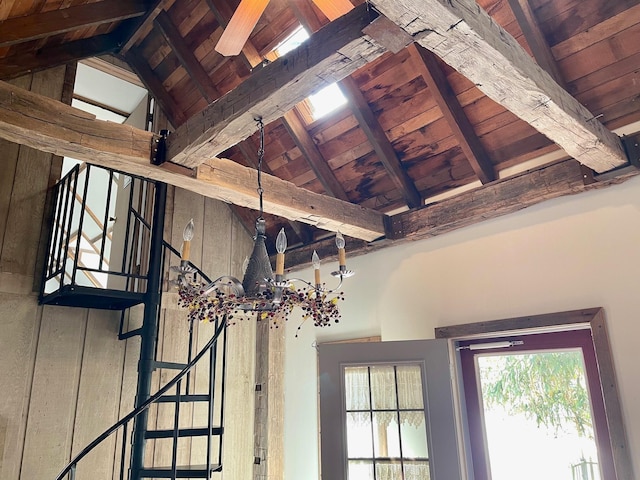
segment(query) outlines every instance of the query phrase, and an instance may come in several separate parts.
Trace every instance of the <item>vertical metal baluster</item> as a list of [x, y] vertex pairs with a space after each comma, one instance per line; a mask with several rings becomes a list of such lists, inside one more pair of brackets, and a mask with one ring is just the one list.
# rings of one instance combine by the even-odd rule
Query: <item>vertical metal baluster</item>
[[[65, 198], [64, 203], [64, 207], [62, 215], [62, 220], [60, 226], [60, 239], [57, 258], [57, 271], [61, 272], [60, 288], [62, 288], [64, 281], [64, 273], [66, 269], [66, 258], [68, 253], [65, 249], [65, 233], [71, 228], [67, 224], [67, 214], [69, 210], [69, 199], [71, 195], [71, 180], [69, 180], [69, 184], [64, 191]], [[69, 237], [68, 233], [66, 239], [67, 241]], [[77, 176], [76, 178], [76, 184], [77, 182]]]
[[76, 464], [75, 464], [71, 467], [70, 474], [70, 480], [75, 480], [76, 466]]
[[179, 432], [179, 417], [180, 413], [181, 393], [181, 381], [178, 381], [176, 385], [176, 401], [174, 421], [173, 437], [172, 462], [172, 478], [175, 479], [177, 474], [177, 456]]
[[126, 453], [127, 437], [128, 429], [127, 427], [128, 423], [123, 424], [122, 447], [121, 451], [120, 472], [120, 480], [124, 480], [125, 462]]
[[[211, 475], [211, 463], [212, 433], [214, 409], [214, 401], [216, 372], [216, 359], [217, 347], [216, 349], [217, 342], [215, 342], [210, 349], [209, 384], [208, 426], [207, 449], [206, 462], [207, 474], [206, 478], [209, 480]], [[215, 327], [217, 332], [219, 324], [219, 320], [216, 320]]]
[[[227, 349], [227, 332], [226, 327], [222, 335], [223, 335], [222, 363], [221, 370], [222, 376], [221, 381], [220, 398], [221, 400], [220, 404], [219, 424], [221, 428], [224, 424], [224, 411], [225, 395], [224, 395], [226, 379], [226, 371]], [[222, 437], [223, 435], [221, 433], [220, 438], [218, 452], [218, 460], [220, 465], [222, 462], [222, 452], [223, 444]], [[221, 321], [227, 323], [227, 318], [225, 315]]]
[[[188, 352], [188, 356], [187, 363], [190, 363], [192, 359], [193, 347], [194, 320], [190, 318], [189, 323], [189, 337]], [[191, 375], [191, 369], [186, 375], [186, 389], [187, 395], [189, 392], [190, 383]]]
[[108, 231], [109, 213], [110, 206], [111, 202], [111, 196], [113, 181], [113, 171], [109, 170], [109, 177], [107, 195], [106, 199], [104, 220], [103, 223], [102, 240], [100, 252], [99, 266], [98, 269], [102, 272], [103, 266], [105, 249], [106, 245]]
[[[128, 206], [127, 215], [123, 253], [122, 267], [121, 271], [124, 273], [129, 273], [126, 266], [127, 260], [127, 255], [129, 247], [130, 235], [131, 211], [133, 199], [133, 194], [136, 183], [135, 178], [131, 177], [131, 181], [129, 186], [130, 190]], [[129, 285], [130, 277], [127, 277], [126, 290], [129, 291]]]
[[[76, 274], [80, 251], [80, 244], [82, 228], [82, 223], [86, 206], [87, 189], [89, 176], [89, 165], [87, 165], [84, 193], [82, 200], [80, 216], [77, 234], [78, 238], [76, 246], [75, 258], [73, 262], [73, 268], [71, 278], [71, 284], [75, 285]], [[71, 230], [73, 222], [73, 216], [75, 209], [75, 207], [79, 175], [78, 172], [75, 179], [72, 195], [69, 219], [68, 233], [66, 241], [65, 252], [66, 252], [65, 257], [68, 255]]]
[[58, 183], [55, 188], [56, 202], [56, 208], [54, 212], [52, 230], [52, 236], [50, 242], [49, 250], [47, 252], [49, 256], [49, 262], [47, 276], [48, 279], [54, 271], [54, 265], [56, 258], [55, 254], [54, 254], [58, 240], [58, 236], [61, 229], [60, 220], [62, 213], [62, 208], [63, 188], [66, 183], [68, 176], [64, 180]]

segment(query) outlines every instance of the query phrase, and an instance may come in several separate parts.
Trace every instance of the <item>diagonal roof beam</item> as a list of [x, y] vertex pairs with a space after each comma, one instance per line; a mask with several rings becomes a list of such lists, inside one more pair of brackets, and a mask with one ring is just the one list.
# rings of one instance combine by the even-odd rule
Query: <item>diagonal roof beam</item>
[[[96, 120], [93, 115], [0, 81], [0, 138], [58, 155], [67, 156], [90, 163], [165, 182], [213, 198], [244, 207], [259, 209], [259, 201], [255, 186], [257, 182], [257, 171], [229, 160], [213, 158], [194, 171], [181, 167], [177, 170], [154, 166], [149, 162], [154, 134], [130, 126]], [[384, 214], [356, 205], [309, 191], [265, 173], [261, 179], [265, 190], [264, 207], [265, 212], [316, 226], [366, 240], [372, 240], [384, 235]]]
[[208, 74], [191, 49], [188, 48], [178, 29], [173, 23], [168, 14], [164, 10], [158, 14], [155, 20], [155, 24], [159, 29], [170, 47], [189, 76], [195, 84], [205, 99], [210, 103], [220, 96], [220, 95]]
[[282, 121], [286, 129], [291, 136], [298, 147], [307, 163], [311, 168], [327, 193], [332, 196], [342, 200], [349, 201], [347, 194], [324, 158], [313, 140], [306, 129], [304, 123], [295, 109], [284, 114]]
[[155, 0], [155, 4], [152, 1], [153, 7], [148, 9], [147, 13], [141, 18], [136, 20], [136, 22], [133, 26], [123, 42], [120, 50], [120, 54], [124, 55], [149, 33], [153, 27], [155, 18], [164, 10], [169, 9], [174, 4], [176, 0]]
[[536, 61], [546, 72], [550, 74], [557, 83], [564, 88], [566, 87], [552, 52], [537, 21], [535, 14], [528, 0], [509, 0], [509, 4], [519, 25]]
[[583, 106], [555, 82], [520, 46], [515, 40], [472, 0], [408, 0], [401, 2], [393, 0], [370, 0], [371, 4], [408, 33], [417, 42], [434, 53], [478, 86], [481, 91], [552, 140], [578, 161], [598, 172], [603, 172], [628, 163], [620, 139], [609, 131]]
[[110, 23], [140, 16], [146, 12], [146, 2], [140, 0], [125, 2], [118, 0], [105, 0], [100, 2], [76, 6], [18, 17], [11, 18], [0, 22], [0, 47], [5, 47], [20, 43], [60, 34], [87, 27], [94, 27], [106, 23]]
[[238, 87], [219, 99], [179, 128], [168, 144], [168, 158], [174, 162], [187, 166], [195, 166], [215, 156], [249, 136], [256, 130], [255, 117], [261, 117], [266, 124], [276, 120], [308, 96], [323, 87], [341, 79], [384, 53], [384, 49], [362, 33], [362, 29], [370, 23], [377, 15], [364, 4], [319, 31], [300, 47], [254, 73]]
[[428, 87], [474, 171], [483, 184], [488, 183], [496, 179], [496, 174], [490, 159], [488, 155], [477, 136], [470, 121], [464, 112], [456, 96], [448, 82], [434, 54], [418, 45], [413, 44], [408, 47], [413, 63], [425, 81]]
[[350, 103], [354, 115], [381, 162], [387, 171], [393, 182], [402, 193], [403, 197], [409, 208], [417, 208], [423, 205], [422, 197], [415, 184], [404, 168], [385, 132], [370, 107], [368, 103], [355, 81], [351, 77], [347, 77], [341, 81], [341, 86]]

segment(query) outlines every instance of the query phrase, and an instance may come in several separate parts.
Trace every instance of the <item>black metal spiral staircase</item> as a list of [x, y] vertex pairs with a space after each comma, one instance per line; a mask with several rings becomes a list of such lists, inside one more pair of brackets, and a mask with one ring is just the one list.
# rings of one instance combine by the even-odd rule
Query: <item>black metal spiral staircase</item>
[[[192, 323], [189, 329], [189, 345], [186, 363], [165, 362], [157, 360], [157, 345], [163, 278], [166, 263], [175, 255], [179, 258], [179, 252], [163, 240], [166, 193], [166, 185], [114, 171], [82, 164], [74, 166], [55, 187], [54, 216], [40, 298], [41, 303], [122, 311], [119, 332], [120, 340], [140, 336], [141, 342], [135, 409], [105, 431], [86, 447], [61, 471], [56, 480], [75, 480], [77, 464], [112, 434], [120, 438], [119, 480], [136, 480], [147, 478], [210, 478], [213, 473], [221, 470], [226, 338], [224, 320], [216, 322], [214, 335], [199, 352], [193, 353], [194, 331]], [[206, 448], [201, 465], [178, 465], [178, 445], [180, 438], [206, 437]], [[145, 462], [145, 445], [147, 441], [171, 441], [171, 465], [152, 466]], [[148, 424], [148, 410], [153, 405], [173, 405], [173, 428], [151, 429]], [[186, 406], [207, 405], [207, 424], [186, 428], [180, 425], [180, 413]], [[200, 362], [208, 362], [209, 379], [206, 391], [196, 392], [191, 370]], [[173, 378], [155, 393], [151, 395], [151, 374], [159, 368], [179, 370]], [[145, 305], [142, 327], [124, 331], [128, 309], [138, 304]], [[211, 281], [197, 266], [191, 265], [205, 282]], [[223, 368], [216, 368], [219, 361]]]

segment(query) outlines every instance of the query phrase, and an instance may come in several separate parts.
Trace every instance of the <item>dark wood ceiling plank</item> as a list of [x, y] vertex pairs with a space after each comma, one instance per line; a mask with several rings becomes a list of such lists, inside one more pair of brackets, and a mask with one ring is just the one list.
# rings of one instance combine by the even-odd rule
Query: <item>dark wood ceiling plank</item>
[[392, 0], [370, 0], [374, 7], [400, 26], [424, 47], [430, 50], [477, 85], [485, 94], [508, 109], [552, 140], [578, 161], [598, 172], [607, 171], [627, 163], [627, 159], [620, 139], [596, 120], [590, 112], [556, 83], [520, 46], [516, 40], [479, 8], [474, 0], [460, 0], [453, 4], [447, 0], [411, 0], [400, 2]]
[[[0, 81], [0, 138], [58, 155], [65, 155], [82, 161], [165, 182], [213, 198], [241, 206], [255, 209], [259, 208], [256, 171], [230, 160], [214, 158], [199, 167], [195, 172], [182, 168], [185, 173], [151, 165], [150, 158], [154, 137], [153, 133], [127, 126], [98, 120], [92, 115], [59, 102], [41, 96]], [[384, 214], [330, 197], [311, 192], [265, 173], [261, 178], [265, 189], [264, 208], [265, 212], [333, 231], [341, 231], [347, 235], [372, 241], [384, 234]]]
[[146, 59], [141, 56], [134, 48], [125, 53], [125, 59], [134, 71], [146, 86], [150, 93], [161, 107], [171, 123], [175, 126], [183, 124], [186, 120], [182, 111], [168, 92], [161, 81], [147, 63]]
[[341, 86], [352, 108], [352, 112], [358, 121], [361, 128], [365, 133], [379, 160], [384, 166], [396, 187], [400, 190], [409, 208], [416, 208], [423, 205], [423, 200], [413, 181], [404, 168], [394, 149], [384, 131], [355, 81], [350, 77], [346, 77], [341, 82]]
[[159, 15], [161, 11], [168, 9], [175, 3], [175, 0], [157, 0], [153, 8], [150, 8], [144, 16], [136, 22], [135, 26], [131, 30], [130, 34], [126, 38], [121, 47], [120, 54], [125, 55], [135, 45], [146, 36], [153, 27], [155, 18]]
[[349, 201], [348, 196], [311, 137], [306, 129], [305, 124], [298, 113], [295, 109], [285, 113], [282, 119], [283, 124], [299, 149], [309, 166], [313, 171], [325, 190], [327, 194], [345, 201]]
[[76, 6], [8, 19], [0, 22], [0, 48], [28, 41], [64, 33], [83, 28], [96, 26], [106, 23], [116, 22], [131, 18], [138, 17], [144, 14], [146, 10], [145, 2], [141, 0], [126, 2], [118, 0], [104, 0], [100, 2]]
[[187, 46], [176, 27], [166, 12], [162, 10], [155, 19], [155, 23], [158, 27], [181, 64], [204, 97], [210, 103], [221, 96], [219, 93], [208, 74], [195, 55]]
[[384, 53], [384, 49], [360, 32], [374, 19], [376, 14], [363, 5], [328, 25], [295, 50], [255, 72], [239, 86], [209, 106], [200, 114], [187, 121], [168, 144], [168, 156], [172, 161], [188, 166], [194, 166], [217, 155], [251, 135], [256, 129], [255, 117], [262, 117], [265, 125], [277, 119], [311, 94], [323, 87], [341, 79]]
[[478, 178], [483, 184], [488, 183], [496, 179], [496, 174], [490, 158], [476, 134], [472, 125], [461, 106], [434, 54], [420, 46], [412, 43], [408, 48], [416, 68], [421, 74], [440, 109]]
[[537, 63], [561, 86], [566, 89], [563, 79], [552, 52], [546, 39], [536, 19], [535, 14], [528, 0], [509, 0], [509, 4], [519, 25]]
[[46, 47], [33, 52], [0, 58], [0, 79], [5, 80], [15, 78], [25, 74], [43, 70], [89, 57], [116, 52], [120, 45], [118, 36], [111, 33], [50, 47]]

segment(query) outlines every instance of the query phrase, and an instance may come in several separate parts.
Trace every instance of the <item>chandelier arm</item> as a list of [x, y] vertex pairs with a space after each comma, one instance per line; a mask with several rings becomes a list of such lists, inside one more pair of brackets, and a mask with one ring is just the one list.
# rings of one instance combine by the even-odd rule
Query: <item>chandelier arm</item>
[[287, 278], [287, 282], [291, 283], [296, 282], [300, 282], [306, 285], [310, 288], [316, 291], [323, 293], [331, 294], [335, 292], [340, 289], [343, 283], [343, 276], [339, 276], [340, 280], [337, 286], [330, 290], [323, 289], [319, 289], [314, 285], [302, 279], [298, 278]]
[[203, 287], [203, 292], [199, 295], [203, 297], [209, 295], [213, 291], [224, 285], [233, 288], [234, 291], [237, 297], [243, 297], [245, 294], [245, 292], [241, 282], [236, 278], [230, 275], [226, 275], [220, 277], [213, 281]]

